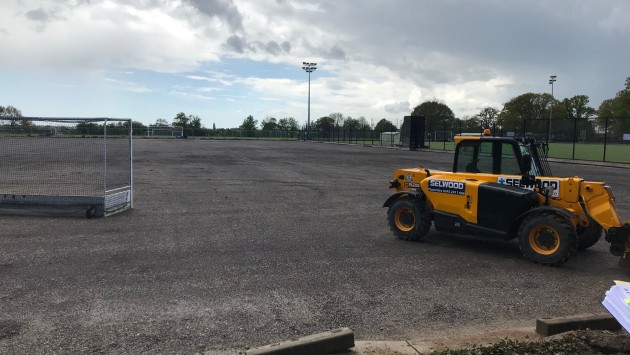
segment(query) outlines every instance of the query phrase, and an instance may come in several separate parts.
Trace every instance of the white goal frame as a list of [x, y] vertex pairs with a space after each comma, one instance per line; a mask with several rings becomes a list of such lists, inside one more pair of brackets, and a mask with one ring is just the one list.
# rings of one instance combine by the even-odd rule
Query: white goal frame
[[147, 130], [147, 136], [152, 137], [168, 136], [173, 137], [183, 137], [183, 127], [179, 126], [149, 126]]
[[83, 213], [88, 217], [103, 217], [133, 208], [133, 164], [132, 119], [92, 118], [3, 117], [0, 121], [0, 161], [4, 162], [0, 174], [0, 213], [21, 214], [46, 214]]

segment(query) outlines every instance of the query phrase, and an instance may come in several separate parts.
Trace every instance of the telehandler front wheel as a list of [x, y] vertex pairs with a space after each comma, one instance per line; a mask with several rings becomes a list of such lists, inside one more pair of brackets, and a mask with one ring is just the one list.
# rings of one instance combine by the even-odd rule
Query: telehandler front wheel
[[520, 249], [524, 256], [531, 261], [542, 264], [552, 266], [558, 265], [565, 262], [576, 252], [578, 245], [577, 232], [570, 221], [556, 214], [538, 214], [527, 218], [521, 225], [518, 232]]
[[388, 208], [388, 222], [391, 230], [399, 239], [406, 240], [417, 241], [423, 239], [428, 233], [431, 227], [431, 214], [426, 205], [426, 202], [420, 199], [410, 198], [399, 198]]

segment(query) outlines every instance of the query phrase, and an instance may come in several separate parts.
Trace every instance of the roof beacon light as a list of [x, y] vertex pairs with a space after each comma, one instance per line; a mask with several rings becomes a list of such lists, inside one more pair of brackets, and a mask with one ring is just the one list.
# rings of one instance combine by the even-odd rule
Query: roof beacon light
[[487, 128], [483, 130], [483, 135], [486, 136], [490, 136], [491, 134], [491, 130]]

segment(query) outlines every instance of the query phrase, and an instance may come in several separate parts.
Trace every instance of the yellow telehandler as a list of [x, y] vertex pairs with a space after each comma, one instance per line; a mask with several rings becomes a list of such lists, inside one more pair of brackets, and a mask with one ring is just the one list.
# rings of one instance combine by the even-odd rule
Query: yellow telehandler
[[559, 178], [552, 175], [547, 159], [548, 146], [529, 138], [492, 137], [488, 129], [482, 134], [475, 136], [455, 136], [456, 145], [452, 172], [430, 170], [424, 167], [395, 170], [393, 179], [389, 183], [389, 187], [395, 191], [386, 201], [388, 223], [394, 235], [403, 240], [419, 240], [425, 237], [433, 224], [437, 231], [508, 240], [518, 238], [520, 249], [527, 260], [546, 265], [558, 265], [567, 261], [577, 250], [591, 247], [599, 240], [604, 232], [612, 254], [621, 257], [619, 262], [628, 262], [630, 257], [630, 220], [623, 223], [616, 212], [612, 189], [603, 182], [590, 182], [578, 177]]

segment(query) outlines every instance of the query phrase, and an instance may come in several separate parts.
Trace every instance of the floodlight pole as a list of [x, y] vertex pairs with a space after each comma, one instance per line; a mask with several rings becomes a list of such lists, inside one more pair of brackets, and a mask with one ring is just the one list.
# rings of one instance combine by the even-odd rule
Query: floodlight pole
[[307, 127], [307, 138], [305, 138], [310, 140], [310, 84], [311, 72], [315, 71], [317, 68], [317, 63], [313, 63], [303, 62], [303, 66], [302, 69], [306, 71], [308, 74], [308, 106]]
[[550, 116], [548, 122], [548, 131], [546, 143], [548, 147], [549, 144], [551, 128], [551, 123], [553, 107], [555, 99], [554, 98], [553, 90], [553, 86], [557, 76], [555, 75], [551, 75], [549, 80], [549, 84], [551, 84], [551, 89], [552, 99], [550, 107]]

